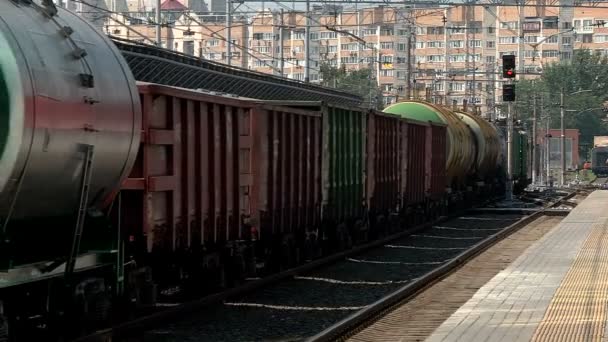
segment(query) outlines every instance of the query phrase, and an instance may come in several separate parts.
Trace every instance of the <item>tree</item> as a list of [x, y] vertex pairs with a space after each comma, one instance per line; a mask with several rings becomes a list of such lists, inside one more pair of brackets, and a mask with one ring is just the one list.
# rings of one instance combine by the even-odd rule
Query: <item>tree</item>
[[362, 106], [378, 109], [382, 109], [383, 105], [382, 101], [382, 92], [375, 81], [372, 70], [368, 68], [351, 71], [347, 71], [343, 64], [339, 69], [326, 63], [320, 64], [320, 75], [322, 79], [322, 85], [331, 87], [356, 94], [362, 97], [364, 102]]
[[[593, 136], [600, 135], [608, 135], [608, 127], [605, 121], [606, 115], [601, 108], [608, 99], [608, 58], [598, 53], [593, 53], [588, 50], [576, 50], [571, 61], [563, 61], [545, 66], [542, 76], [536, 80], [526, 80], [518, 81], [516, 85], [517, 101], [515, 106], [517, 118], [529, 124], [533, 111], [533, 96], [543, 97], [544, 107], [542, 111], [545, 115], [550, 116], [551, 128], [560, 128], [560, 91], [564, 90], [565, 128], [578, 128], [580, 132], [580, 152], [582, 157], [586, 158], [593, 142]], [[537, 112], [539, 119], [541, 115], [540, 105], [541, 100], [537, 101]], [[580, 90], [592, 90], [588, 92], [583, 92], [572, 95], [568, 95]]]

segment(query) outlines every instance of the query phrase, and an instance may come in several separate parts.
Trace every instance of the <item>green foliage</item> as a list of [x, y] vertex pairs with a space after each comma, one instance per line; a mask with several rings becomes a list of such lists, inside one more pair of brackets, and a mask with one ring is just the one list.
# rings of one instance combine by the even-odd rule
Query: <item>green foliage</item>
[[372, 70], [368, 68], [348, 72], [343, 65], [340, 69], [325, 63], [320, 64], [320, 75], [322, 79], [322, 85], [332, 87], [359, 95], [364, 99], [364, 106], [378, 109], [382, 109], [383, 104], [381, 100], [382, 98], [382, 92], [374, 79]]
[[[534, 80], [526, 80], [518, 81], [516, 85], [516, 103], [515, 107], [517, 118], [530, 125], [533, 111], [533, 96], [537, 96], [537, 117], [545, 116], [541, 122], [544, 127], [546, 118], [550, 117], [550, 128], [560, 128], [560, 90], [564, 90], [565, 128], [578, 128], [580, 132], [580, 147], [581, 159], [585, 159], [593, 143], [593, 136], [602, 135], [608, 135], [608, 127], [606, 123], [606, 113], [601, 110], [608, 98], [608, 58], [597, 53], [593, 53], [588, 50], [576, 50], [571, 61], [563, 61], [546, 65], [541, 78]], [[571, 95], [570, 94], [581, 90], [592, 90]], [[541, 112], [541, 102], [543, 107]]]

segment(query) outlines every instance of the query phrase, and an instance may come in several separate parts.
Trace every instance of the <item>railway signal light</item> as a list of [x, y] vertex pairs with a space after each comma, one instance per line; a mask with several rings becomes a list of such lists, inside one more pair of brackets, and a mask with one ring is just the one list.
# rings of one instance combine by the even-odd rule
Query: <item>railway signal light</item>
[[513, 55], [504, 55], [502, 56], [503, 68], [503, 78], [515, 78], [516, 73], [515, 70], [516, 65], [515, 64], [515, 56]]
[[503, 101], [506, 102], [511, 102], [515, 101], [515, 85], [513, 84], [504, 84], [503, 87]]

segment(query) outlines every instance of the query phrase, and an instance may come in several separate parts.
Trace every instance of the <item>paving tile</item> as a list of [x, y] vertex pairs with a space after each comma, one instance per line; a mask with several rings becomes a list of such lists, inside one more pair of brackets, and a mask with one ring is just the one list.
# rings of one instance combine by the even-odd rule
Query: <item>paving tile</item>
[[477, 291], [475, 295], [440, 326], [434, 332], [426, 341], [485, 341], [530, 341], [543, 320], [545, 314], [552, 303], [553, 298], [576, 259], [580, 251], [597, 225], [606, 222], [606, 208], [608, 208], [608, 191], [595, 191], [583, 201], [554, 229], [532, 245], [506, 268], [495, 276]]

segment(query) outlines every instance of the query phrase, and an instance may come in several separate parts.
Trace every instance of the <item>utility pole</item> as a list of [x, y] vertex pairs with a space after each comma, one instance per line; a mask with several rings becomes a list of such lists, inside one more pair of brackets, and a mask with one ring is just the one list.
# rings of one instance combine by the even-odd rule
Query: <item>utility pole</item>
[[560, 122], [561, 128], [560, 148], [561, 160], [560, 185], [563, 186], [565, 185], [566, 159], [565, 158], [565, 137], [564, 116], [565, 112], [564, 107], [564, 89], [562, 86], [560, 94], [560, 118], [561, 124]]
[[537, 141], [536, 137], [537, 131], [537, 114], [536, 93], [533, 93], [533, 116], [532, 139], [532, 185], [536, 184], [537, 170]]
[[518, 52], [519, 76], [519, 80], [523, 80], [524, 78], [525, 66], [524, 68], [525, 58], [525, 54], [524, 35], [523, 24], [525, 20], [524, 11], [524, 0], [520, 0], [519, 13], [519, 33]]
[[227, 65], [231, 65], [231, 35], [232, 15], [231, 0], [226, 0], [226, 19], [225, 23], [226, 29], [226, 63]]
[[304, 78], [306, 83], [310, 83], [310, 62], [309, 64], [310, 58], [310, 1], [308, 0], [306, 2], [306, 14], [305, 41], [305, 69]]
[[447, 107], [449, 105], [448, 94], [448, 77], [450, 77], [449, 72], [449, 64], [448, 59], [449, 61], [448, 44], [448, 33], [447, 26], [449, 11], [449, 9], [445, 9], [444, 14], [443, 20], [444, 28], [444, 65], [445, 63], [444, 70], [445, 68], [444, 75], [443, 83], [444, 99], [444, 103]]
[[507, 83], [503, 85], [503, 102], [508, 102], [507, 119], [507, 174], [506, 195], [505, 193], [506, 200], [512, 200], [513, 196], [513, 119], [513, 102], [516, 98], [513, 80], [516, 75], [515, 68], [516, 70], [515, 55], [503, 55], [502, 60], [503, 64], [502, 69], [502, 77], [508, 79]]
[[408, 100], [412, 99], [415, 92], [412, 86], [412, 66], [413, 64], [411, 60], [412, 58], [411, 54], [412, 44], [412, 26], [408, 24], [407, 50], [407, 72], [406, 76], [407, 88], [407, 92], [406, 99]]
[[[550, 168], [550, 115], [547, 115], [546, 122], [545, 146], [546, 150], [545, 152], [546, 162], [546, 183], [547, 187], [549, 185], [551, 173]], [[541, 116], [543, 112], [544, 114], [544, 97], [542, 97], [541, 100]]]
[[284, 73], [284, 37], [283, 33], [284, 29], [284, 10], [285, 9], [281, 8], [280, 13], [280, 18], [279, 39], [279, 50], [280, 56], [279, 54], [280, 61], [279, 59], [280, 76], [283, 77]]
[[161, 47], [162, 46], [161, 41], [161, 0], [157, 0], [156, 3], [156, 42], [157, 46]]
[[[513, 131], [512, 102], [508, 102], [507, 123], [507, 176], [506, 193], [505, 197], [508, 201], [512, 200], [513, 196], [513, 159], [512, 155], [513, 151]], [[508, 82], [512, 84], [512, 81]]]
[[[551, 151], [551, 140], [548, 135], [551, 135], [551, 116], [547, 114], [547, 126], [545, 136], [545, 172], [546, 174], [545, 185], [549, 186], [549, 181], [551, 178], [551, 159], [549, 159], [549, 155]], [[541, 116], [545, 110], [544, 105], [545, 99], [543, 96], [540, 100], [541, 110]]]

